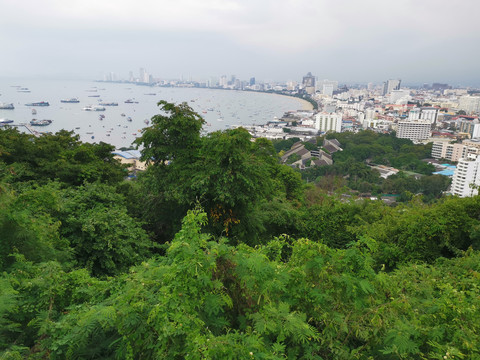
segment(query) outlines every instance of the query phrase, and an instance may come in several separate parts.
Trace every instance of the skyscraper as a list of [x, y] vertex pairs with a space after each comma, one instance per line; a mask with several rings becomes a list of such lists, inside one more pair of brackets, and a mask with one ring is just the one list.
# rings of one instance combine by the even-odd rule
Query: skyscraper
[[303, 79], [302, 84], [303, 88], [311, 87], [315, 87], [315, 77], [310, 73], [312, 72], [308, 72], [306, 76], [303, 77]]
[[390, 93], [394, 90], [400, 90], [401, 79], [391, 79], [384, 83], [383, 91], [383, 95], [389, 94]]

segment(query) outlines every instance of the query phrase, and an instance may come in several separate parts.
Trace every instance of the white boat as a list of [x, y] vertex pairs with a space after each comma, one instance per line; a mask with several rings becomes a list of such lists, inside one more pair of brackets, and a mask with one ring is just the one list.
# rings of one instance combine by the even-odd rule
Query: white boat
[[0, 103], [0, 109], [3, 110], [13, 110], [14, 108], [14, 107], [13, 103]]
[[105, 107], [101, 106], [87, 106], [82, 109], [85, 111], [105, 111]]

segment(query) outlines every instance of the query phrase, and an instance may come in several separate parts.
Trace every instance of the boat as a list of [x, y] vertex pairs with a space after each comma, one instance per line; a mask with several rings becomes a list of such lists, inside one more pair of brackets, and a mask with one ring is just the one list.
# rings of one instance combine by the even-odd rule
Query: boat
[[76, 98], [71, 98], [69, 99], [63, 99], [62, 98], [61, 103], [79, 103], [80, 101]]
[[37, 102], [29, 103], [25, 104], [25, 106], [49, 106], [49, 102], [43, 101], [39, 102]]
[[99, 116], [99, 120], [103, 120], [105, 117], [106, 116], [102, 114]]
[[103, 103], [99, 103], [99, 105], [106, 106], [118, 106], [118, 103], [116, 102], [101, 102]]
[[131, 117], [127, 117], [127, 121], [131, 122], [132, 120], [132, 118]]
[[0, 126], [11, 123], [15, 122], [13, 121], [15, 120], [4, 119], [0, 119]]
[[30, 125], [33, 126], [46, 126], [51, 124], [52, 122], [52, 120], [45, 119], [43, 120], [32, 119], [30, 122]]
[[86, 134], [93, 134], [93, 132], [86, 132]]
[[122, 113], [121, 116], [124, 117], [127, 115], [124, 113]]
[[82, 109], [85, 111], [105, 111], [105, 107], [101, 106], [87, 106]]
[[138, 101], [134, 101], [133, 99], [128, 99], [125, 101], [123, 102], [125, 103], [134, 104], [132, 103], [138, 104]]
[[147, 93], [144, 95], [149, 95], [154, 96], [157, 94], [155, 93]]
[[0, 109], [3, 110], [13, 110], [14, 108], [14, 107], [13, 103], [0, 103]]
[[36, 115], [37, 113], [36, 109], [32, 109], [32, 115]]
[[90, 95], [87, 97], [100, 97], [100, 95]]
[[18, 88], [17, 92], [19, 92], [30, 93], [31, 91], [27, 88]]
[[147, 126], [149, 124], [149, 120], [147, 119], [145, 119], [144, 122]]

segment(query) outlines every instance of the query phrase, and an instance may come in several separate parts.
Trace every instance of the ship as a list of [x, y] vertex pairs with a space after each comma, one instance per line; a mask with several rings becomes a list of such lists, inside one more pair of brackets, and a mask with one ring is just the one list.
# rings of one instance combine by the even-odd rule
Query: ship
[[49, 106], [49, 102], [43, 101], [39, 102], [29, 103], [25, 104], [25, 106]]
[[102, 102], [100, 103], [99, 104], [99, 105], [106, 106], [118, 106], [118, 103], [116, 102]]
[[0, 109], [3, 110], [13, 110], [14, 108], [14, 107], [13, 103], [0, 103]]
[[105, 111], [105, 107], [101, 106], [87, 106], [82, 109], [85, 111]]
[[32, 115], [36, 115], [37, 113], [36, 109], [32, 109]]
[[7, 124], [9, 124], [14, 122], [14, 120], [4, 119], [0, 119], [0, 126]]
[[31, 91], [27, 88], [18, 88], [17, 92], [19, 92], [30, 93]]
[[52, 122], [52, 120], [45, 119], [43, 120], [32, 119], [30, 122], [30, 125], [33, 126], [46, 126], [51, 124]]
[[62, 98], [61, 103], [79, 103], [80, 101], [76, 98], [71, 98], [69, 99], [63, 99]]
[[131, 99], [127, 99], [127, 100], [123, 102], [125, 103], [134, 104], [132, 103], [138, 104], [138, 101], [135, 101]]

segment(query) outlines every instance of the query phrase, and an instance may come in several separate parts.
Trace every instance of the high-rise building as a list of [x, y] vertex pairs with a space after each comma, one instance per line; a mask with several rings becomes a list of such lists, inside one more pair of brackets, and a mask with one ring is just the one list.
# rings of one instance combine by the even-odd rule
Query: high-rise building
[[398, 128], [396, 134], [397, 138], [404, 138], [409, 139], [414, 142], [415, 142], [429, 138], [431, 133], [431, 123], [428, 121], [398, 121]]
[[433, 107], [425, 107], [421, 109], [420, 119], [423, 120], [428, 121], [432, 124], [435, 124], [436, 122], [438, 111], [438, 109]]
[[461, 158], [465, 158], [470, 153], [478, 153], [477, 149], [473, 148], [470, 148], [466, 145], [458, 143], [452, 144], [448, 142], [437, 141], [432, 144], [431, 156], [436, 159], [444, 159], [455, 162], [459, 161]]
[[476, 113], [480, 112], [480, 96], [463, 96], [459, 98], [459, 102], [458, 109], [463, 110], [468, 113]]
[[249, 83], [250, 87], [251, 86], [255, 85], [255, 77], [251, 77]]
[[316, 115], [315, 129], [321, 132], [326, 132], [330, 131], [335, 132], [341, 132], [342, 120], [342, 115], [333, 113], [322, 112], [317, 114]]
[[383, 95], [389, 94], [390, 93], [394, 90], [400, 90], [401, 79], [391, 79], [384, 83], [383, 91]]
[[302, 88], [309, 94], [314, 94], [315, 92], [315, 78], [310, 72], [305, 76], [303, 77], [302, 84]]
[[471, 139], [479, 138], [480, 136], [480, 124], [478, 120], [468, 121], [470, 120], [462, 120], [460, 123], [460, 127], [459, 131], [462, 133], [467, 133], [469, 134]]
[[480, 156], [470, 154], [465, 158], [459, 159], [453, 178], [451, 189], [452, 194], [457, 195], [461, 197], [468, 197], [473, 196], [478, 194], [478, 188], [480, 185]]
[[139, 73], [139, 82], [145, 83], [149, 83], [149, 75], [145, 69], [144, 68], [140, 68]]
[[411, 108], [408, 115], [408, 120], [411, 121], [415, 121], [420, 119], [420, 108]]

